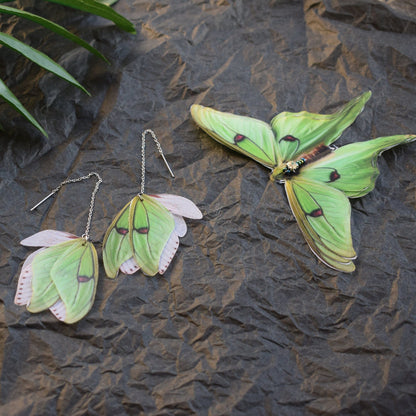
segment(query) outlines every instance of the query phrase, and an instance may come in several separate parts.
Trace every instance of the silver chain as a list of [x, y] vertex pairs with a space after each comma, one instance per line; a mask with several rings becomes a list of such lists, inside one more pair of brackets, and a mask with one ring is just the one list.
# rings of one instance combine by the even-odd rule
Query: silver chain
[[88, 179], [93, 176], [97, 176], [97, 181], [94, 189], [91, 195], [90, 206], [89, 211], [86, 228], [84, 233], [82, 236], [85, 240], [89, 240], [90, 235], [89, 235], [94, 208], [96, 195], [100, 186], [102, 179], [99, 174], [95, 172], [92, 172], [87, 175], [77, 178], [72, 179], [68, 179], [59, 184], [57, 187], [52, 190], [50, 194], [49, 194], [33, 207], [29, 210], [32, 211], [35, 209], [52, 196], [60, 190], [63, 186], [67, 184], [80, 182]]
[[145, 144], [146, 134], [149, 133], [152, 137], [156, 145], [158, 150], [162, 157], [168, 169], [170, 174], [173, 178], [175, 177], [165, 157], [160, 144], [153, 130], [149, 129], [145, 129], [147, 130], [143, 131], [141, 141], [142, 139], [141, 148], [141, 183], [140, 194], [144, 194], [145, 182]]

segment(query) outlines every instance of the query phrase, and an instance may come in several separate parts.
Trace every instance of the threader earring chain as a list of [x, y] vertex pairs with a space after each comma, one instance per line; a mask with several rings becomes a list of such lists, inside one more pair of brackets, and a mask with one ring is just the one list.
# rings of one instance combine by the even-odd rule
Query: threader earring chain
[[157, 138], [153, 130], [149, 129], [146, 129], [142, 134], [141, 141], [142, 139], [141, 146], [141, 183], [140, 194], [138, 195], [144, 194], [145, 182], [145, 144], [146, 134], [149, 133], [152, 137], [156, 145], [158, 150], [162, 157], [164, 162], [168, 169], [170, 174], [174, 179], [174, 174], [167, 161], [162, 150], [160, 143]]
[[81, 236], [88, 242], [90, 235], [89, 235], [94, 208], [96, 195], [100, 186], [103, 181], [99, 174], [95, 172], [92, 172], [87, 175], [77, 178], [72, 179], [68, 179], [62, 182], [55, 188], [44, 198], [29, 210], [33, 211], [48, 199], [58, 192], [63, 186], [67, 184], [74, 183], [89, 179], [93, 176], [96, 176], [97, 180], [95, 187], [91, 195], [90, 205], [87, 222], [84, 234]]

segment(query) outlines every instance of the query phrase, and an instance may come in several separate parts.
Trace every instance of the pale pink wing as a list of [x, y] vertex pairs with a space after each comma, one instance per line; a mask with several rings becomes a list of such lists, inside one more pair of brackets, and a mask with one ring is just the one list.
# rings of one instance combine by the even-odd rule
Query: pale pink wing
[[185, 221], [182, 216], [179, 216], [175, 214], [172, 214], [172, 216], [174, 220], [175, 225], [174, 232], [180, 237], [186, 236], [185, 235], [187, 231], [187, 227]]
[[178, 248], [179, 244], [179, 239], [177, 234], [174, 230], [171, 234], [162, 252], [159, 262], [159, 272], [162, 276], [164, 273], [171, 262]]
[[73, 239], [80, 238], [72, 234], [66, 232], [54, 230], [43, 230], [21, 241], [21, 244], [26, 246], [41, 247], [48, 247]]
[[137, 263], [133, 257], [131, 257], [131, 258], [124, 262], [120, 267], [120, 271], [125, 274], [132, 274], [136, 272], [136, 271], [140, 269], [140, 267]]
[[194, 219], [202, 219], [202, 213], [194, 203], [188, 199], [177, 195], [167, 194], [154, 194], [149, 196], [153, 197], [164, 206], [171, 212], [176, 215]]
[[27, 306], [31, 300], [32, 294], [32, 281], [33, 275], [32, 264], [33, 260], [37, 254], [44, 250], [44, 247], [30, 254], [25, 261], [22, 268], [18, 281], [16, 293], [14, 301], [15, 305]]

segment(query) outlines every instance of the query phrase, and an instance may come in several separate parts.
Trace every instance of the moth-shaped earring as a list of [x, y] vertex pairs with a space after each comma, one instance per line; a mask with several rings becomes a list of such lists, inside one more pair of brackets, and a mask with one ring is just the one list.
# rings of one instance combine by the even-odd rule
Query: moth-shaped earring
[[42, 247], [30, 255], [24, 263], [19, 277], [17, 290], [15, 298], [15, 304], [25, 306], [29, 311], [34, 313], [49, 309], [60, 320], [69, 324], [77, 322], [88, 313], [94, 302], [98, 278], [98, 263], [96, 249], [89, 240], [89, 235], [96, 194], [102, 181], [101, 177], [94, 171], [85, 176], [64, 181], [46, 197], [31, 209], [32, 211], [57, 192], [66, 184], [79, 182], [94, 176], [98, 179], [91, 196], [90, 206], [86, 228], [84, 234], [80, 237], [66, 232], [53, 230], [45, 230], [37, 233], [21, 241], [21, 245], [37, 247]]
[[103, 244], [103, 260], [106, 273], [108, 277], [115, 278], [120, 270], [126, 274], [132, 274], [140, 269], [146, 275], [153, 276], [158, 273], [163, 274], [169, 265], [177, 250], [179, 243], [179, 237], [186, 235], [187, 227], [183, 217], [194, 219], [202, 219], [202, 214], [193, 202], [183, 197], [169, 194], [158, 194], [148, 195], [144, 193], [145, 179], [145, 141], [147, 132], [151, 135], [172, 177], [174, 175], [164, 155], [160, 144], [152, 130], [148, 129], [142, 133], [141, 161], [141, 186], [140, 193], [131, 200], [117, 215], [106, 232]]

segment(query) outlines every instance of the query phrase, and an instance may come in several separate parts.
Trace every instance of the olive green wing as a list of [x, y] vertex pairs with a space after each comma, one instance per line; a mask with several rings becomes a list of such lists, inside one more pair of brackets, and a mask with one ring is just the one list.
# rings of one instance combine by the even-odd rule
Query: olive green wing
[[340, 191], [325, 184], [298, 176], [285, 182], [285, 188], [291, 208], [299, 226], [309, 246], [316, 256], [325, 264], [335, 269], [346, 272], [351, 272], [356, 269], [352, 261], [356, 256], [352, 243], [350, 224], [351, 207], [347, 197]]
[[302, 168], [299, 177], [321, 182], [326, 184], [341, 191], [350, 198], [363, 196], [374, 189], [375, 182], [379, 174], [377, 163], [378, 156], [384, 151], [401, 144], [410, 142], [416, 139], [416, 135], [394, 135], [396, 136], [381, 137], [376, 139], [355, 143], [340, 147], [327, 156]]
[[53, 304], [59, 300], [59, 294], [51, 276], [51, 270], [55, 264], [65, 253], [75, 240], [74, 239], [69, 241], [63, 242], [38, 251], [36, 252], [31, 265], [31, 286], [32, 292], [30, 300], [26, 308], [33, 313], [39, 312], [50, 308]]
[[371, 92], [369, 91], [351, 100], [337, 112], [333, 114], [315, 114], [304, 111], [295, 113], [289, 112], [283, 112], [274, 117], [270, 124], [276, 138], [276, 142], [278, 159], [278, 164], [289, 161], [298, 159], [303, 154], [322, 144], [327, 146], [334, 142], [342, 133], [344, 129], [351, 125], [363, 109], [365, 104], [371, 96]]
[[164, 249], [169, 240], [171, 235], [175, 228], [175, 222], [171, 213], [160, 203], [156, 199], [144, 194], [134, 198], [134, 210], [133, 208], [133, 202], [130, 210], [129, 225], [131, 245], [133, 249], [133, 257], [142, 270], [144, 274], [152, 276], [159, 272], [159, 262]]
[[195, 122], [208, 134], [213, 138], [222, 144], [251, 158], [269, 168], [276, 166], [278, 158], [276, 142], [274, 134], [269, 124], [253, 118], [222, 112], [206, 107], [199, 105], [192, 105], [191, 110], [191, 114]]
[[79, 238], [71, 243], [63, 254], [58, 259], [54, 264], [50, 272], [52, 280], [59, 294], [60, 299], [49, 308], [55, 316], [62, 321], [70, 324], [78, 321], [84, 317], [90, 310], [94, 302], [98, 278], [98, 260], [96, 251], [92, 243], [87, 241], [83, 238]]
[[113, 220], [104, 237], [103, 244], [103, 261], [105, 270], [108, 277], [115, 278], [118, 274], [121, 265], [134, 256], [129, 235], [129, 222], [130, 208], [134, 209], [135, 205], [137, 201], [134, 199], [127, 204], [126, 204]]

